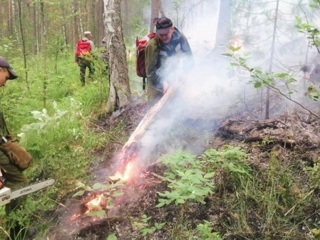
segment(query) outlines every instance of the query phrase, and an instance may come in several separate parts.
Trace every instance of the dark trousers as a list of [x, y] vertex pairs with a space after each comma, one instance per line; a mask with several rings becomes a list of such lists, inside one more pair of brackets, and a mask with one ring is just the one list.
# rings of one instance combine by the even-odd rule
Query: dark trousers
[[92, 78], [95, 71], [93, 64], [93, 62], [87, 59], [81, 58], [79, 59], [80, 75], [80, 80], [83, 86], [84, 84], [85, 86], [86, 74], [86, 70], [88, 67], [89, 73], [89, 78]]
[[[28, 184], [28, 181], [21, 170], [20, 170], [11, 162], [7, 156], [0, 152], [0, 165], [2, 169], [2, 173], [6, 180], [5, 186], [9, 187], [13, 191], [18, 189]], [[7, 229], [10, 230], [10, 239], [24, 239], [26, 232], [26, 228], [20, 224], [18, 220], [14, 217], [12, 218], [7, 218], [6, 221], [7, 225]], [[25, 196], [21, 197], [11, 200], [5, 207], [5, 211], [7, 216], [14, 212], [23, 207], [26, 198]]]

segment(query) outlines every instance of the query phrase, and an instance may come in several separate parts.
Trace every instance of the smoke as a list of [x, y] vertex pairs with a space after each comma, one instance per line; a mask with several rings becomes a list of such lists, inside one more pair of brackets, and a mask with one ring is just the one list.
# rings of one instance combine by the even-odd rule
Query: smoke
[[180, 1], [180, 4], [177, 4], [176, 1], [166, 1], [162, 0], [163, 7], [167, 17], [171, 18], [174, 24], [178, 29], [182, 30], [184, 34], [188, 37], [189, 42], [192, 46], [193, 51], [196, 51], [198, 55], [203, 55], [207, 53], [214, 48], [216, 36], [216, 32], [218, 20], [217, 16], [219, 15], [219, 1], [205, 0], [196, 0]]
[[[190, 59], [182, 59], [179, 57], [173, 57], [168, 60], [166, 67], [163, 71], [163, 79], [169, 82], [169, 86], [174, 89], [172, 94], [169, 100], [158, 113], [155, 117], [152, 123], [141, 139], [139, 155], [137, 159], [144, 162], [139, 165], [146, 165], [151, 163], [161, 155], [171, 153], [181, 149], [195, 154], [199, 154], [206, 149], [218, 126], [227, 116], [244, 111], [247, 107], [241, 99], [244, 91], [247, 87], [247, 82], [241, 81], [233, 76], [231, 67], [228, 59], [213, 51], [204, 58], [198, 55], [194, 51], [193, 64], [191, 68]], [[257, 96], [257, 92], [255, 89], [251, 94], [248, 87], [246, 99]], [[255, 107], [252, 103], [250, 108]]]
[[[215, 35], [218, 19], [219, 4], [208, 1], [201, 1], [188, 1], [188, 3], [180, 6], [179, 11], [173, 7], [171, 2], [166, 2], [165, 9], [167, 16], [171, 18], [180, 31], [181, 30], [188, 40], [193, 52], [192, 59], [179, 56], [171, 57], [159, 73], [165, 81], [169, 83], [170, 88], [173, 88], [173, 93], [169, 100], [156, 115], [152, 123], [139, 141], [139, 152], [137, 156], [138, 165], [143, 166], [147, 165], [158, 159], [160, 155], [171, 153], [181, 149], [196, 154], [201, 153], [208, 145], [214, 133], [220, 122], [237, 111], [241, 111], [247, 107], [240, 99], [244, 96], [241, 96], [246, 88], [246, 82], [235, 77], [230, 66], [229, 60], [221, 55], [225, 50], [224, 49], [214, 50], [215, 40]], [[247, 97], [257, 96], [255, 89], [252, 94], [246, 91]]]
[[[157, 159], [160, 155], [170, 153], [182, 149], [197, 154], [204, 150], [214, 135], [219, 123], [229, 117], [239, 114], [251, 113], [246, 118], [258, 119], [264, 117], [264, 111], [261, 110], [265, 100], [265, 89], [255, 89], [250, 81], [250, 73], [233, 69], [230, 64], [230, 60], [221, 54], [228, 52], [226, 48], [215, 48], [215, 37], [219, 13], [219, 6], [218, 1], [199, 1], [194, 0], [182, 5], [177, 10], [170, 1], [165, 1], [165, 11], [175, 24], [187, 37], [193, 51], [193, 67], [184, 67], [189, 59], [171, 58], [162, 72], [162, 76], [174, 89], [174, 94], [159, 113], [140, 141], [141, 146], [138, 157], [142, 161], [141, 165], [148, 164]], [[284, 11], [289, 15], [281, 15], [282, 19], [278, 19], [278, 30], [282, 27], [285, 31], [278, 31], [276, 42], [272, 51], [271, 46], [271, 37], [273, 29], [273, 22], [261, 24], [264, 20], [262, 14], [251, 19], [252, 28], [242, 29], [241, 24], [249, 19], [239, 19], [239, 27], [234, 30], [234, 38], [229, 42], [243, 45], [240, 53], [251, 52], [251, 56], [247, 63], [254, 67], [260, 67], [266, 71], [270, 68], [270, 60], [271, 52], [274, 51], [274, 58], [272, 71], [279, 72], [289, 72], [296, 76], [298, 82], [296, 83], [297, 93], [293, 96], [300, 100], [304, 98], [302, 84], [299, 69], [304, 61], [308, 50], [306, 41], [298, 35], [294, 34], [294, 18], [288, 5], [281, 4], [279, 10]], [[270, 110], [273, 115], [291, 109], [295, 105], [278, 95], [272, 95], [274, 103]], [[263, 5], [264, 9], [260, 9], [256, 6], [259, 11], [274, 12], [276, 5], [271, 3]], [[250, 39], [242, 39], [246, 31]], [[280, 83], [279, 88], [286, 87], [284, 83]], [[226, 42], [225, 47], [230, 44]]]

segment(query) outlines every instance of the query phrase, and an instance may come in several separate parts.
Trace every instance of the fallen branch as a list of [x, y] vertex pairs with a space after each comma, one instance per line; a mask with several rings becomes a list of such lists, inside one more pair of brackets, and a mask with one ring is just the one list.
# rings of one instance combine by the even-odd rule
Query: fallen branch
[[161, 99], [149, 110], [139, 124], [123, 147], [123, 149], [130, 145], [133, 142], [137, 141], [137, 140], [147, 129], [147, 127], [149, 127], [151, 123], [154, 119], [155, 115], [159, 112], [168, 100], [169, 100], [173, 93], [173, 88], [169, 88], [165, 93]]
[[138, 142], [142, 136], [147, 130], [148, 128], [154, 120], [154, 119], [156, 115], [163, 107], [173, 94], [174, 91], [173, 88], [169, 88], [162, 97], [146, 114], [129, 138], [122, 148], [119, 157], [120, 155], [120, 162], [119, 160], [120, 166], [124, 164], [126, 159], [130, 159], [130, 155], [136, 153], [138, 146]]

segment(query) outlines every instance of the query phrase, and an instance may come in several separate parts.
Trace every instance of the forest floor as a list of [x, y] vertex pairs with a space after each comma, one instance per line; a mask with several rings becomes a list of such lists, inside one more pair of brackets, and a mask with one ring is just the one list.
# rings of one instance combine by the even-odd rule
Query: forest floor
[[[213, 229], [221, 234], [226, 239], [316, 239], [306, 229], [314, 228], [319, 229], [320, 215], [319, 199], [320, 195], [320, 189], [316, 187], [309, 196], [304, 195], [302, 187], [311, 181], [303, 169], [308, 166], [313, 167], [317, 163], [320, 150], [320, 120], [305, 113], [296, 112], [289, 115], [285, 114], [265, 120], [250, 119], [247, 115], [229, 117], [218, 122], [213, 119], [190, 119], [180, 126], [180, 128], [187, 127], [188, 131], [183, 137], [185, 149], [194, 144], [195, 138], [200, 139], [206, 135], [207, 140], [203, 142], [203, 149], [222, 149], [227, 145], [244, 149], [247, 154], [255, 176], [269, 169], [271, 154], [275, 154], [283, 169], [293, 169], [297, 183], [291, 186], [290, 191], [293, 195], [297, 195], [297, 203], [311, 196], [316, 204], [306, 204], [303, 209], [308, 215], [308, 223], [302, 221], [296, 223], [297, 227], [294, 234], [284, 235], [285, 229], [272, 230], [266, 231], [266, 227], [261, 227], [262, 221], [258, 206], [249, 206], [247, 217], [247, 232], [230, 231], [229, 227], [235, 222], [240, 221], [238, 215], [224, 203], [239, 193], [221, 176], [215, 179], [216, 190], [213, 195], [208, 197], [205, 204], [195, 203], [186, 208], [173, 204], [160, 208], [156, 207], [159, 197], [158, 192], [164, 192], [167, 188], [168, 183], [160, 179], [164, 174], [165, 168], [156, 160], [142, 170], [138, 177], [121, 188], [123, 195], [117, 198], [115, 206], [108, 210], [105, 217], [92, 217], [85, 215], [84, 203], [88, 200], [89, 195], [75, 198], [67, 197], [63, 207], [56, 210], [54, 216], [57, 220], [57, 224], [50, 234], [49, 240], [58, 239], [84, 239], [88, 240], [99, 239], [104, 240], [112, 234], [118, 239], [202, 239], [194, 237], [177, 236], [177, 232], [193, 229], [200, 223], [206, 220], [213, 223]], [[129, 136], [135, 129], [147, 111], [146, 104], [142, 102], [135, 102], [118, 116], [101, 118], [97, 124], [99, 130], [110, 131], [121, 123], [125, 126], [123, 132]], [[119, 143], [113, 142], [102, 151], [97, 154], [102, 161], [93, 165], [94, 181], [99, 178], [99, 173], [103, 172], [107, 175], [111, 175], [113, 171], [110, 162], [113, 155], [121, 147]], [[143, 237], [140, 229], [134, 222], [140, 221], [143, 214], [151, 218], [146, 225], [144, 221], [145, 229], [157, 223], [165, 223], [164, 227]], [[282, 216], [292, 214], [293, 209], [280, 209]], [[289, 221], [298, 221], [292, 217]], [[253, 200], [251, 205], [256, 205]], [[297, 186], [294, 190], [292, 186]]]

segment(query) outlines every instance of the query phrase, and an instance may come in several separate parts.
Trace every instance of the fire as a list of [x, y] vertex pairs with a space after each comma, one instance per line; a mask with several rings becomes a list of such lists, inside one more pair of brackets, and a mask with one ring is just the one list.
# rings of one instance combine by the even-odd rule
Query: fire
[[[90, 212], [105, 210], [107, 207], [107, 200], [105, 194], [98, 194], [94, 196], [83, 205], [86, 207], [86, 214]], [[116, 172], [115, 175], [108, 177], [113, 181], [118, 181], [122, 180], [123, 181], [128, 181], [132, 175], [133, 164], [131, 160], [130, 162], [128, 162], [124, 169], [123, 174], [119, 171]]]
[[[110, 192], [106, 191], [103, 193], [97, 193], [92, 195], [82, 206], [82, 214], [75, 214], [71, 216], [70, 220], [75, 220], [80, 217], [83, 213], [86, 214], [93, 212], [107, 211], [107, 210], [112, 208], [112, 200], [109, 207], [109, 197], [116, 197], [112, 195], [112, 189]], [[136, 145], [131, 145], [130, 144], [131, 148], [124, 148], [127, 150], [121, 152], [119, 158], [123, 160], [121, 163], [128, 163], [126, 164], [121, 164], [125, 167], [121, 167], [113, 176], [109, 176], [110, 181], [122, 181], [127, 182], [134, 177], [134, 162], [136, 151]]]
[[96, 211], [103, 210], [106, 206], [106, 197], [102, 194], [96, 196], [95, 197], [84, 204], [87, 209], [86, 213], [90, 212], [91, 211]]
[[116, 172], [115, 175], [108, 177], [111, 179], [109, 180], [116, 181], [120, 180], [127, 181], [128, 181], [131, 175], [133, 167], [133, 163], [132, 162], [128, 162], [124, 169], [123, 174], [119, 171]]

